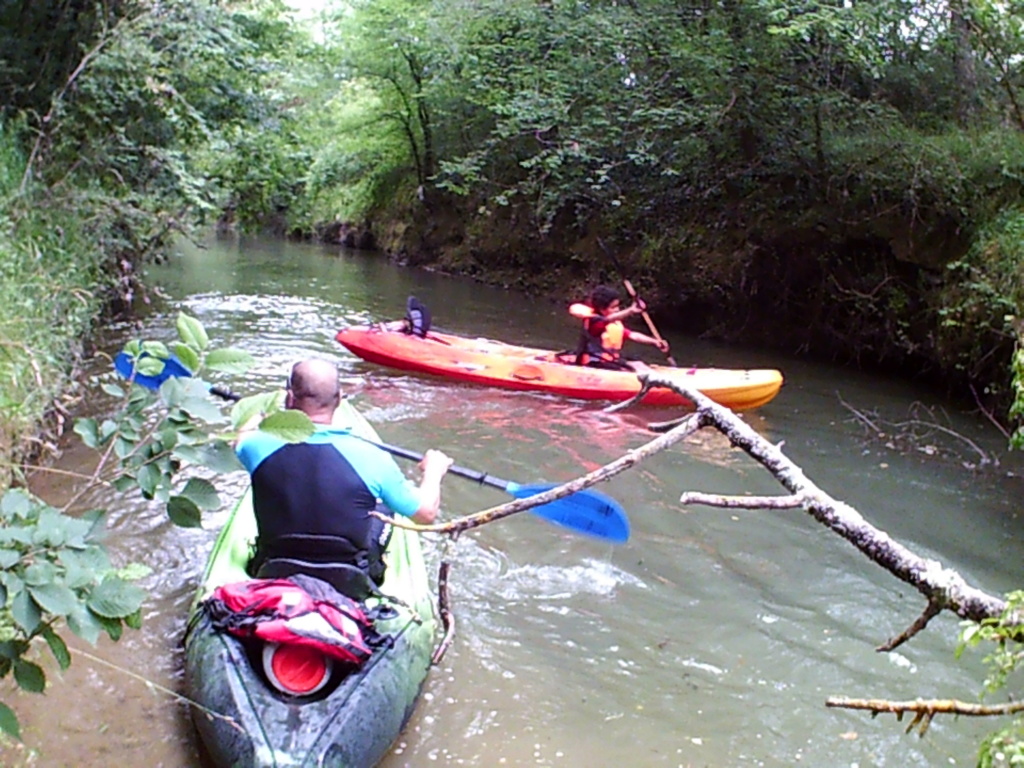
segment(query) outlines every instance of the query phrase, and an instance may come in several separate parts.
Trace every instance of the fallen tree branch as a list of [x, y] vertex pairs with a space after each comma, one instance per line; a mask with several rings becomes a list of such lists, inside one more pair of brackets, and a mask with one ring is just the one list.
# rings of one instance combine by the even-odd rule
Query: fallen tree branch
[[1024, 712], [1024, 702], [1010, 702], [998, 705], [984, 705], [965, 702], [953, 699], [919, 699], [912, 701], [893, 701], [882, 699], [862, 699], [843, 697], [829, 697], [826, 701], [826, 706], [832, 708], [841, 708], [871, 711], [874, 716], [883, 713], [894, 713], [899, 721], [906, 712], [922, 713], [927, 715], [944, 714], [971, 716], [1004, 716]]
[[696, 492], [684, 492], [679, 500], [683, 505], [698, 504], [723, 508], [764, 509], [789, 509], [803, 506], [805, 499], [800, 495], [794, 495], [773, 497], [751, 496], [746, 497], [726, 496]]
[[968, 437], [931, 419], [911, 418], [905, 421], [888, 423], [882, 427], [863, 413], [848, 403], [837, 393], [840, 404], [852, 413], [856, 419], [880, 439], [888, 438], [892, 441], [888, 447], [895, 448], [897, 442], [906, 442], [917, 449], [930, 454], [929, 446], [921, 447], [915, 445], [929, 437], [929, 434], [921, 435], [913, 433], [912, 427], [921, 427], [929, 432], [938, 431], [968, 446], [978, 457], [978, 466], [998, 465], [998, 459], [990, 455], [975, 442]]
[[438, 581], [438, 605], [439, 615], [442, 621], [443, 633], [442, 639], [432, 655], [431, 664], [436, 666], [440, 663], [454, 639], [455, 633], [455, 615], [451, 608], [449, 585], [449, 579], [451, 567], [450, 551], [454, 546], [460, 534], [456, 533], [450, 536], [446, 544], [443, 558], [439, 568]]
[[[672, 379], [651, 374], [641, 374], [642, 389], [657, 386], [673, 389], [696, 405], [695, 422], [702, 426], [714, 426], [728, 438], [732, 445], [740, 448], [766, 468], [792, 495], [801, 499], [801, 504], [812, 517], [845, 539], [871, 560], [916, 589], [928, 600], [929, 612], [933, 606], [952, 611], [962, 618], [978, 621], [1001, 617], [1006, 607], [1005, 601], [967, 584], [961, 575], [937, 561], [921, 557], [866, 521], [858, 511], [826, 494], [805, 476], [802, 470], [787, 458], [778, 447], [766, 440], [730, 410], [716, 404], [696, 389]], [[693, 497], [687, 493], [680, 500], [691, 501]], [[712, 498], [704, 495], [702, 504]], [[908, 631], [904, 636], [909, 637], [914, 633]]]
[[925, 628], [930, 620], [942, 612], [942, 605], [933, 601], [929, 601], [925, 609], [915, 622], [902, 633], [876, 648], [876, 650], [886, 652], [890, 651], [901, 645]]
[[[684, 422], [674, 429], [627, 453], [618, 459], [574, 480], [539, 494], [507, 503], [447, 522], [428, 525], [418, 525], [406, 519], [383, 518], [393, 525], [423, 533], [460, 533], [570, 495], [613, 477], [651, 456], [677, 443], [703, 426], [697, 414], [691, 414]], [[370, 513], [379, 517], [379, 513]]]

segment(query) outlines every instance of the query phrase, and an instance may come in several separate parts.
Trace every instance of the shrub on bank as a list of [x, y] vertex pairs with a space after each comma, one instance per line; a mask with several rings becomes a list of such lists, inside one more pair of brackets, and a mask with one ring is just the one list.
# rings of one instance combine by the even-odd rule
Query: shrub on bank
[[86, 224], [78, 213], [40, 198], [31, 184], [24, 182], [26, 160], [15, 130], [0, 124], [0, 451], [2, 455], [2, 487], [9, 485], [19, 460], [45, 446], [48, 438], [36, 434], [36, 426], [44, 423], [58, 396], [67, 388], [68, 373], [75, 351], [100, 308], [100, 293], [94, 288], [100, 281], [101, 254], [86, 236]]

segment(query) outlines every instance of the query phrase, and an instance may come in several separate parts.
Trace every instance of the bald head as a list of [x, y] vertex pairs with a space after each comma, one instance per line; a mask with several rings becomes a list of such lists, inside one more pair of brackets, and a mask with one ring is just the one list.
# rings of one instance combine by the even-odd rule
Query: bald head
[[316, 423], [330, 423], [335, 410], [340, 402], [340, 390], [338, 369], [334, 363], [324, 360], [310, 358], [294, 364], [289, 381], [287, 407], [302, 410]]

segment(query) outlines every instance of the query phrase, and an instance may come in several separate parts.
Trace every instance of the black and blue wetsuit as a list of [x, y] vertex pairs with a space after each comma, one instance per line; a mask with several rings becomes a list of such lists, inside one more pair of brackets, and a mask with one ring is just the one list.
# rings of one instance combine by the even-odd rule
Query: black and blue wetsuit
[[303, 443], [287, 443], [266, 433], [256, 432], [243, 438], [236, 448], [238, 458], [251, 475], [254, 508], [258, 529], [257, 549], [249, 570], [255, 574], [262, 561], [270, 557], [287, 557], [323, 563], [348, 562], [369, 571], [374, 578], [384, 573], [380, 559], [383, 524], [368, 514], [382, 501], [394, 513], [412, 517], [421, 504], [416, 489], [404, 476], [393, 459], [379, 448], [353, 435], [347, 430], [318, 425], [314, 434]]

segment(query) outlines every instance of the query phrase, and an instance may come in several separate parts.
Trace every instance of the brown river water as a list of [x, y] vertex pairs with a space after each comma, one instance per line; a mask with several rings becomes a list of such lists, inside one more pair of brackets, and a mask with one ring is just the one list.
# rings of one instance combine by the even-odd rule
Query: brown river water
[[[921, 597], [800, 511], [732, 511], [676, 504], [684, 490], [763, 495], [783, 492], [774, 479], [716, 433], [706, 431], [615, 478], [603, 489], [620, 500], [631, 515], [633, 537], [620, 547], [565, 533], [527, 514], [485, 526], [458, 540], [451, 587], [459, 634], [440, 667], [433, 669], [416, 714], [383, 766], [564, 766], [568, 767], [675, 766], [972, 766], [979, 740], [995, 723], [937, 718], [922, 739], [891, 718], [825, 708], [827, 696], [976, 698], [984, 670], [976, 654], [954, 660], [958, 622], [947, 614], [894, 654], [878, 654], [873, 648], [908, 626], [925, 607]], [[337, 360], [354, 401], [387, 441], [417, 450], [440, 446], [460, 464], [523, 483], [564, 481], [596, 468], [649, 439], [644, 424], [676, 415], [662, 408], [603, 414], [601, 404], [487, 389], [392, 371], [360, 361], [333, 341], [340, 326], [401, 317], [409, 293], [426, 302], [439, 329], [554, 349], [572, 345], [577, 329], [564, 307], [461, 279], [395, 267], [380, 256], [264, 239], [211, 239], [204, 249], [188, 245], [148, 276], [162, 291], [137, 327], [108, 328], [108, 353], [133, 335], [170, 340], [178, 311], [199, 317], [218, 346], [242, 346], [258, 358], [255, 370], [230, 384], [241, 393], [282, 385], [291, 361], [313, 353]], [[722, 347], [669, 333], [679, 363], [783, 370], [787, 383], [775, 401], [745, 416], [749, 424], [783, 449], [823, 489], [920, 554], [938, 559], [981, 589], [998, 594], [1024, 586], [1022, 465], [993, 426], [905, 383], [750, 350]], [[143, 629], [94, 648], [73, 637], [74, 662], [64, 674], [50, 667], [50, 688], [44, 696], [3, 692], [23, 722], [25, 746], [0, 750], [2, 766], [136, 766], [180, 768], [202, 765], [187, 707], [177, 696], [182, 684], [181, 642], [188, 606], [219, 526], [246, 479], [240, 474], [217, 478], [225, 503], [196, 529], [175, 528], [159, 505], [103, 491], [85, 501], [110, 509], [109, 547], [116, 561], [150, 565]], [[939, 431], [904, 452], [869, 433], [855, 411], [883, 425], [928, 416], [964, 439]], [[502, 494], [450, 476], [444, 486], [446, 516], [469, 513], [503, 501]], [[72, 492], [68, 475], [40, 472], [34, 490], [55, 503]], [[86, 472], [94, 458], [71, 440], [54, 470]], [[109, 405], [99, 394], [86, 400], [82, 411], [102, 414]], [[440, 559], [440, 541], [426, 542], [433, 566]], [[979, 450], [998, 463], [978, 468]], [[103, 374], [110, 364], [97, 359], [91, 372]]]

